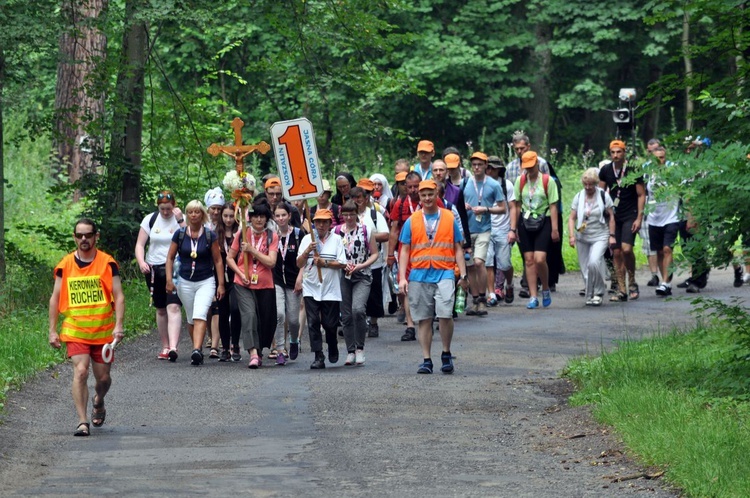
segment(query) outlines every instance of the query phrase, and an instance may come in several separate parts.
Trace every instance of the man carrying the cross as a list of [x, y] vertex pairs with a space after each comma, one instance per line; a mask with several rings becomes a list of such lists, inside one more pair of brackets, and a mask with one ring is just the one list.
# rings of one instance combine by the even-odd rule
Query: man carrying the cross
[[297, 265], [303, 273], [303, 295], [311, 350], [316, 354], [310, 369], [325, 369], [325, 356], [323, 352], [323, 338], [320, 330], [321, 324], [325, 332], [325, 338], [328, 345], [328, 361], [335, 364], [339, 358], [336, 333], [339, 321], [339, 304], [342, 299], [340, 284], [341, 270], [346, 267], [347, 261], [342, 237], [331, 236], [332, 212], [326, 209], [318, 209], [313, 219], [315, 235], [313, 244], [312, 234], [305, 235], [300, 244], [297, 260]]

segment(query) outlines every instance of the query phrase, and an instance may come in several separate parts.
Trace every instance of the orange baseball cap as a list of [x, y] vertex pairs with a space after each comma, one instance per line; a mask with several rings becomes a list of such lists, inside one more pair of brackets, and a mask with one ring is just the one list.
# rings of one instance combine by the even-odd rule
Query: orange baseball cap
[[521, 160], [521, 164], [523, 169], [528, 169], [534, 167], [537, 163], [538, 157], [536, 152], [532, 151], [526, 151], [522, 156]]
[[444, 160], [446, 164], [447, 168], [455, 168], [459, 167], [461, 160], [459, 155], [454, 153], [450, 153], [445, 156]]
[[420, 182], [419, 186], [419, 190], [428, 189], [432, 189], [436, 190], [437, 189], [437, 185], [435, 181], [430, 179], [426, 180], [424, 180]]
[[271, 178], [270, 178], [264, 183], [264, 188], [267, 189], [271, 187], [277, 187], [275, 186], [281, 187], [281, 183], [279, 179], [275, 177]]
[[614, 147], [620, 148], [624, 150], [626, 149], [626, 144], [621, 140], [614, 140], [610, 142], [609, 146], [610, 150]]
[[357, 186], [362, 188], [367, 191], [371, 192], [375, 190], [375, 185], [373, 181], [368, 178], [362, 178], [358, 181]]
[[318, 209], [315, 213], [313, 220], [332, 220], [333, 218], [333, 214], [331, 210], [325, 209]]
[[406, 181], [407, 173], [402, 171], [402, 172], [397, 173], [395, 176], [395, 181], [398, 182]]
[[470, 159], [479, 159], [486, 162], [488, 161], [488, 157], [485, 153], [478, 151], [476, 152], [475, 152], [471, 155]]
[[418, 143], [417, 152], [426, 152], [433, 153], [434, 151], [434, 143], [428, 140], [422, 140]]

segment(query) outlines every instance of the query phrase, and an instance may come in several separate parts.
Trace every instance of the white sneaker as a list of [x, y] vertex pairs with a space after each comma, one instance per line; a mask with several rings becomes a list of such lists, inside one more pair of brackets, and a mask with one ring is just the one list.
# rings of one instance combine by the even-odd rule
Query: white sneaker
[[360, 366], [365, 364], [365, 356], [364, 351], [360, 349], [356, 351], [355, 358], [356, 365]]
[[355, 361], [355, 353], [348, 353], [344, 364], [348, 366], [354, 365]]
[[743, 282], [747, 284], [748, 283], [750, 282], [750, 273], [744, 273], [743, 278]]

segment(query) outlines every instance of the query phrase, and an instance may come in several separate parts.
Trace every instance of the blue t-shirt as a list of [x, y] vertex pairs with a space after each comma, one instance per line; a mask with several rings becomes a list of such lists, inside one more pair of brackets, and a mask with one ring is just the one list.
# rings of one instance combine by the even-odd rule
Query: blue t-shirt
[[[498, 203], [504, 201], [501, 184], [489, 176], [485, 176], [484, 180], [480, 182], [476, 182], [476, 189], [474, 179], [470, 177], [466, 180], [466, 184], [464, 190], [464, 199], [466, 203], [473, 207], [481, 206], [488, 207], [494, 206]], [[478, 215], [468, 212], [469, 229], [472, 234], [477, 233], [490, 232], [492, 227], [491, 224], [491, 213], [484, 213]], [[479, 198], [477, 190], [481, 193], [481, 201]], [[481, 216], [481, 221], [477, 220], [477, 216]]]
[[[454, 279], [454, 272], [452, 269], [446, 270], [431, 268], [421, 269], [412, 268], [409, 275], [409, 281], [428, 283], [436, 283], [445, 279]], [[424, 215], [427, 221], [431, 222], [437, 219], [439, 213], [429, 214], [418, 211], [407, 220], [403, 226], [398, 240], [403, 244], [407, 244], [411, 245], [411, 222], [414, 216], [420, 216]], [[454, 221], [453, 225], [454, 229], [454, 243], [461, 243], [463, 239], [458, 223], [454, 216]]]

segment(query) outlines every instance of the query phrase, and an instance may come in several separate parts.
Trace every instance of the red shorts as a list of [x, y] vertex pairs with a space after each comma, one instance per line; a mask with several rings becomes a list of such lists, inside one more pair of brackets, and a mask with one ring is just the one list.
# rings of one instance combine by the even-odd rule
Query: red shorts
[[[68, 358], [78, 355], [84, 354], [90, 356], [93, 361], [97, 363], [103, 364], [105, 363], [103, 359], [102, 352], [103, 345], [93, 345], [74, 342], [67, 342], [66, 345]], [[114, 355], [112, 361], [114, 363]]]

